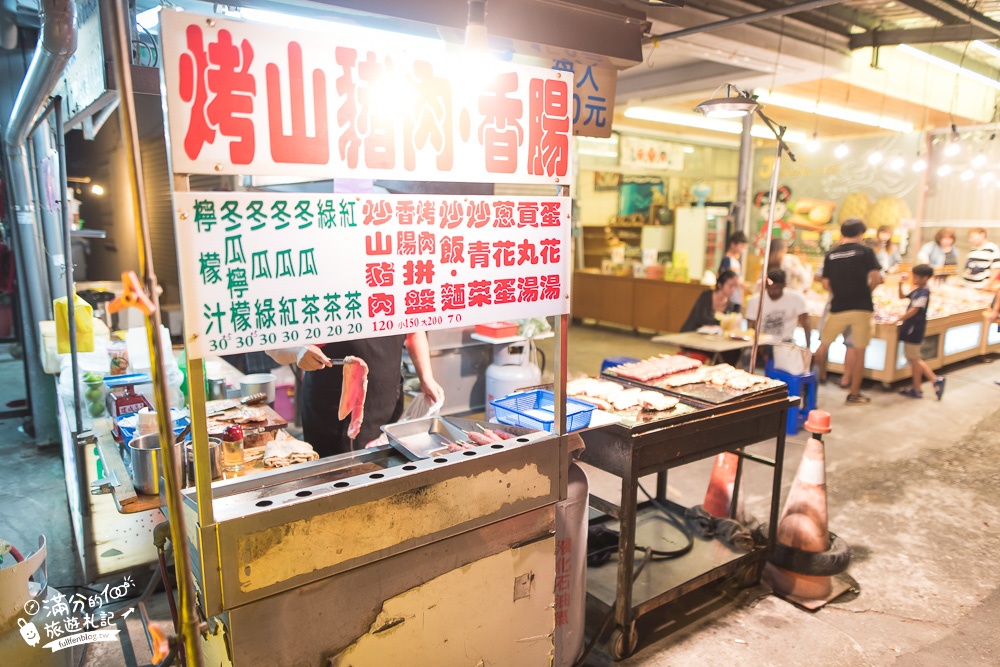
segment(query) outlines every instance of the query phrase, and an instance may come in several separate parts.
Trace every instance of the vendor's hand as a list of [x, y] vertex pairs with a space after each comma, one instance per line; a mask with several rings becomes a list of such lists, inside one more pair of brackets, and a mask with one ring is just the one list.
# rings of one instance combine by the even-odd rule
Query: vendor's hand
[[316, 346], [312, 345], [300, 348], [297, 354], [297, 359], [296, 363], [299, 368], [308, 371], [313, 371], [332, 366], [331, 360]]
[[433, 405], [443, 401], [445, 397], [443, 388], [432, 378], [426, 378], [420, 380], [420, 391], [430, 400]]

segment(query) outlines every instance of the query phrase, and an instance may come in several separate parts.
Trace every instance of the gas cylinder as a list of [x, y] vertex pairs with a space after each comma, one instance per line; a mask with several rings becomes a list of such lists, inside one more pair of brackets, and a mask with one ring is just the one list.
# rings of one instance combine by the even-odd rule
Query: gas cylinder
[[521, 388], [537, 385], [541, 383], [541, 371], [533, 360], [534, 344], [530, 341], [494, 346], [493, 362], [486, 370], [486, 398], [485, 413], [487, 419], [492, 419], [494, 412], [491, 401], [497, 398], [501, 398]]

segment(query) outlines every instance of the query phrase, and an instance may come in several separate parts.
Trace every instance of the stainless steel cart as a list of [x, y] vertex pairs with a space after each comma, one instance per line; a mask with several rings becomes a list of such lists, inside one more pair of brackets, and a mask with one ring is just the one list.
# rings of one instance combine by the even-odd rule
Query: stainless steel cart
[[[638, 503], [639, 479], [657, 473], [656, 502], [666, 503], [667, 470], [724, 452], [734, 452], [740, 456], [734, 495], [734, 507], [744, 459], [773, 467], [772, 493], [769, 518], [771, 526], [777, 525], [787, 410], [794, 402], [783, 385], [717, 406], [685, 398], [680, 403], [686, 409], [676, 416], [635, 426], [617, 424], [582, 434], [586, 445], [580, 460], [622, 479], [621, 499], [619, 505], [591, 495], [591, 506], [620, 522], [617, 571], [609, 567], [588, 569], [588, 593], [606, 605], [614, 605], [616, 627], [608, 645], [616, 660], [630, 656], [637, 644], [635, 621], [640, 616], [706, 584], [735, 573], [746, 584], [758, 582], [766, 555], [775, 544], [772, 530], [766, 546], [743, 554], [728, 548], [717, 540], [696, 538], [691, 552], [675, 560], [649, 563], [635, 582], [636, 529], [658, 511], [651, 503]], [[776, 437], [777, 443], [774, 460], [747, 453], [741, 448]]]

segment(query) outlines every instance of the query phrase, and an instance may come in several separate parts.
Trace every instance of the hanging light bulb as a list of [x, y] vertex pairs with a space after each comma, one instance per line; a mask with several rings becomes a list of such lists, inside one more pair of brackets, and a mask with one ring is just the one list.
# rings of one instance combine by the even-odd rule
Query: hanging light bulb
[[960, 176], [961, 180], [966, 181], [971, 180], [975, 175], [974, 171], [970, 169], [967, 169], [962, 172]]
[[849, 152], [849, 148], [845, 143], [841, 143], [835, 148], [834, 153], [835, 158], [842, 158], [846, 156]]
[[814, 132], [810, 141], [806, 143], [806, 148], [808, 152], [813, 153], [817, 152], [821, 146], [818, 136], [816, 132]]
[[918, 157], [912, 166], [913, 172], [919, 172], [924, 171], [927, 167], [927, 162], [922, 158]]
[[989, 171], [982, 174], [980, 178], [981, 182], [985, 185], [992, 181], [995, 177], [994, 172]]
[[944, 150], [944, 154], [949, 157], [953, 157], [957, 155], [960, 151], [960, 147], [954, 140], [948, 144]]
[[879, 151], [874, 151], [868, 156], [868, 160], [869, 164], [874, 165], [881, 163], [883, 159], [883, 154]]
[[987, 157], [983, 153], [979, 153], [972, 161], [971, 165], [975, 168], [980, 168], [984, 166], [988, 161]]
[[890, 161], [889, 166], [893, 171], [901, 171], [905, 164], [905, 160], [900, 156], [896, 156]]
[[951, 165], [943, 165], [937, 169], [937, 175], [943, 177], [950, 175], [952, 171]]

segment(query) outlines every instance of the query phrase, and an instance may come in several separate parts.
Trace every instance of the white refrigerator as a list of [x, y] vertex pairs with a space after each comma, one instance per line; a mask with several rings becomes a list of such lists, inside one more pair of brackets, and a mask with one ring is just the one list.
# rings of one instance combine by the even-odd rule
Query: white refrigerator
[[687, 254], [689, 275], [692, 280], [700, 280], [707, 269], [715, 273], [725, 251], [726, 222], [729, 208], [716, 206], [694, 207], [679, 207], [675, 209], [674, 224], [674, 240], [673, 247], [674, 253], [683, 252]]

